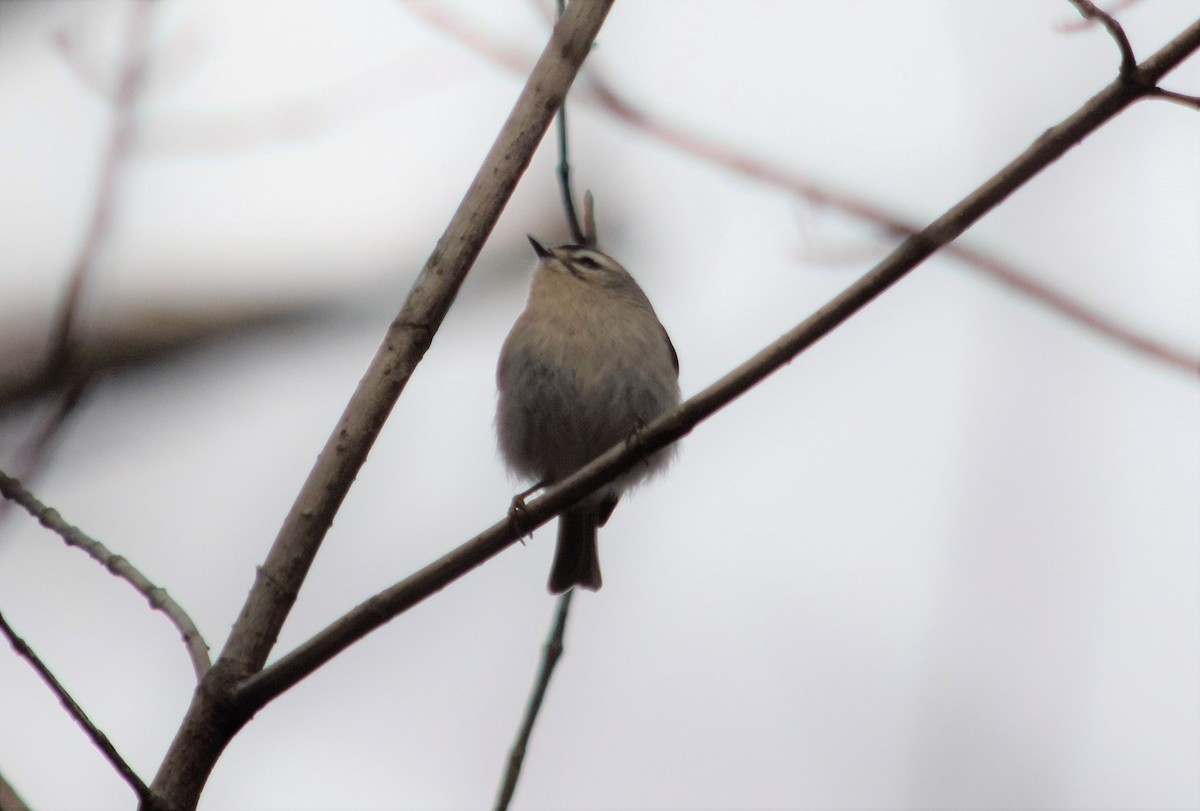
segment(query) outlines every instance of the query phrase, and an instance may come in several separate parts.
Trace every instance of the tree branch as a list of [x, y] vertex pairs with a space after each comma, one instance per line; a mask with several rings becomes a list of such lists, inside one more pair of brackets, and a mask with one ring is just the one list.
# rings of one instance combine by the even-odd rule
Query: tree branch
[[141, 802], [149, 796], [149, 789], [119, 754], [107, 736], [94, 725], [87, 715], [24, 640], [19, 637], [8, 624], [2, 613], [0, 613], [0, 631], [8, 640], [16, 652], [30, 664], [59, 700], [67, 711], [121, 776], [131, 786]]
[[125, 558], [112, 552], [102, 543], [92, 538], [78, 528], [66, 522], [57, 511], [43, 504], [16, 479], [0, 470], [0, 495], [22, 507], [43, 526], [55, 533], [69, 546], [79, 548], [103, 566], [113, 575], [127, 582], [147, 599], [152, 608], [162, 612], [179, 631], [187, 649], [198, 681], [202, 678], [210, 667], [208, 647], [196, 626], [184, 609], [162, 588], [154, 584]]
[[572, 3], [557, 26], [470, 188], [419, 276], [286, 517], [217, 662], [193, 697], [193, 702], [153, 784], [156, 803], [169, 808], [192, 808], [221, 751], [249, 716], [227, 700], [235, 685], [262, 668], [324, 537], [383, 424], [430, 343], [464, 279], [558, 109], [614, 0]]
[[506, 811], [511, 803], [520, 774], [533, 727], [540, 711], [553, 671], [564, 649], [564, 634], [574, 588], [560, 596], [554, 624], [545, 645], [542, 663], [519, 731], [509, 755], [508, 764], [495, 807], [499, 811]]
[[586, 495], [636, 465], [638, 461], [677, 440], [811, 346], [962, 233], [1029, 180], [1139, 98], [1149, 94], [1154, 82], [1200, 48], [1200, 24], [1198, 20], [1139, 67], [1140, 79], [1132, 82], [1120, 77], [1059, 124], [1049, 129], [1022, 153], [936, 221], [904, 241], [892, 253], [826, 305], [737, 368], [637, 434], [636, 441], [615, 446], [571, 476], [546, 489], [541, 496], [526, 503], [519, 525], [508, 517], [412, 575], [357, 606], [284, 657], [244, 682], [233, 696], [242, 713], [251, 714], [317, 669], [351, 644], [464, 575]]
[[[721, 140], [702, 136], [657, 117], [652, 112], [638, 107], [596, 74], [590, 72], [582, 78], [600, 108], [644, 134], [708, 162], [767, 185], [793, 193], [817, 205], [829, 207], [854, 218], [880, 226], [887, 232], [904, 238], [919, 232], [919, 224], [868, 200], [812, 180], [796, 172], [725, 145]], [[1033, 299], [1086, 328], [1138, 352], [1192, 374], [1200, 374], [1200, 358], [1122, 326], [1070, 296], [1046, 284], [998, 258], [967, 245], [955, 244], [945, 247], [944, 253]], [[517, 72], [525, 64], [520, 53], [470, 29], [432, 4], [408, 3], [409, 10], [499, 66]], [[1157, 90], [1146, 94], [1156, 96], [1171, 93]], [[576, 93], [577, 100], [587, 100], [587, 96]]]

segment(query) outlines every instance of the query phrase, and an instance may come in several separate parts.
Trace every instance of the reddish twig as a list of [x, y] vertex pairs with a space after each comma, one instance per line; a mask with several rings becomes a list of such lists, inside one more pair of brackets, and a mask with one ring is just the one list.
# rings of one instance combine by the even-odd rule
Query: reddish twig
[[[886, 233], [905, 238], [919, 231], [919, 225], [866, 199], [817, 182], [794, 171], [670, 123], [635, 105], [591, 70], [582, 76], [595, 104], [618, 119], [646, 135], [710, 163], [762, 183], [788, 191], [815, 204], [838, 210], [856, 219], [881, 227]], [[1147, 356], [1193, 374], [1200, 374], [1200, 358], [1119, 324], [1090, 307], [996, 257], [958, 242], [944, 248], [943, 252], [1092, 331]], [[527, 67], [528, 59], [519, 55], [518, 50], [474, 29], [432, 4], [408, 3], [407, 7], [417, 16], [499, 66], [516, 72]], [[1147, 97], [1162, 95], [1156, 88], [1146, 92]], [[589, 100], [585, 94], [578, 94], [578, 100]]]

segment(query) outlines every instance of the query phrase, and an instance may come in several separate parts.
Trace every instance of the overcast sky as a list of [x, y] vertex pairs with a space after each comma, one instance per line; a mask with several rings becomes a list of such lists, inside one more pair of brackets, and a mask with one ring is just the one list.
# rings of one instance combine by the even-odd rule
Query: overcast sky
[[[1200, 799], [1200, 381], [1191, 373], [1123, 348], [961, 263], [937, 257], [759, 387], [687, 436], [670, 472], [624, 501], [600, 535], [605, 588], [576, 598], [566, 648], [530, 748], [514, 808], [1192, 808]], [[518, 94], [523, 79], [464, 46], [405, 3], [388, 0], [166, 0], [153, 6], [149, 74], [131, 154], [119, 174], [112, 226], [84, 298], [87, 329], [155, 306], [211, 312], [294, 301], [336, 304], [328, 319], [224, 342], [156, 366], [103, 379], [68, 425], [33, 490], [167, 588], [218, 651], [293, 496]], [[620, 0], [605, 25], [588, 66], [657, 119], [925, 223], [938, 216], [1115, 77], [1118, 53], [1103, 31], [1061, 32], [1077, 16], [1067, 2], [749, 2]], [[474, 808], [491, 804], [556, 605], [545, 589], [554, 529], [545, 528], [361, 642], [257, 715], [221, 758], [200, 804], [203, 809]], [[704, 388], [847, 286], [895, 244], [891, 235], [720, 167], [622, 123], [579, 97], [570, 116], [577, 182], [597, 195], [601, 243], [640, 279], [679, 351], [684, 396]], [[524, 300], [533, 258], [523, 235], [564, 242], [549, 143], [534, 162], [352, 489], [279, 642], [279, 656], [352, 607], [499, 520], [521, 483], [507, 478], [492, 437], [495, 357]], [[1123, 326], [1200, 357], [1200, 117], [1180, 105], [1142, 102], [1089, 138], [963, 237]], [[93, 209], [127, 2], [30, 0], [0, 4], [0, 336], [48, 327]], [[0, 522], [0, 611], [37, 650], [148, 783], [187, 705], [195, 679], [175, 632], [143, 599], [23, 515]], [[132, 807], [132, 796], [22, 660], [0, 649], [0, 771], [36, 809]], [[426, 4], [532, 63], [548, 34], [540, 12], [524, 0]], [[1196, 18], [1195, 0], [1158, 0], [1122, 14], [1138, 56], [1146, 57]], [[44, 412], [0, 416], [0, 468], [10, 464]], [[1200, 94], [1200, 60], [1193, 58], [1164, 84]]]

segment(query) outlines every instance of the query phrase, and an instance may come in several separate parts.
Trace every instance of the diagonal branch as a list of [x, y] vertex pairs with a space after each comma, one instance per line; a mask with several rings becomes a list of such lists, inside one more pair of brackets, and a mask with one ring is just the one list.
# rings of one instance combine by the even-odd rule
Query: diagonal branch
[[262, 668], [331, 523], [384, 423], [431, 342], [467, 274], [561, 104], [614, 0], [571, 3], [555, 29], [488, 155], [409, 294], [300, 491], [267, 556], [219, 659], [195, 697], [153, 784], [155, 803], [164, 807], [193, 807], [222, 750], [248, 717], [227, 701], [234, 685]]
[[210, 667], [208, 647], [196, 626], [184, 609], [162, 588], [154, 584], [125, 558], [112, 552], [103, 544], [64, 520], [57, 511], [43, 504], [17, 480], [0, 471], [0, 495], [22, 507], [43, 526], [59, 535], [66, 544], [80, 549], [102, 565], [113, 575], [124, 580], [145, 597], [153, 609], [161, 611], [177, 628], [186, 646], [198, 681], [202, 678]]
[[141, 802], [149, 796], [149, 789], [120, 755], [106, 735], [94, 725], [87, 715], [24, 640], [15, 633], [0, 612], [0, 631], [7, 639], [17, 653], [28, 662], [57, 697], [67, 711], [121, 776], [131, 786]]
[[1198, 20], [1139, 67], [1142, 81], [1131, 82], [1118, 78], [1058, 125], [1050, 128], [1021, 154], [933, 223], [904, 241], [892, 253], [826, 305], [737, 368], [640, 432], [636, 442], [615, 446], [571, 476], [554, 485], [526, 505], [519, 524], [506, 518], [436, 561], [357, 606], [303, 644], [239, 686], [233, 698], [242, 713], [252, 714], [355, 642], [492, 557], [581, 498], [633, 467], [642, 459], [676, 441], [839, 326], [935, 252], [951, 242], [1020, 187], [1138, 99], [1150, 93], [1152, 84], [1200, 48], [1200, 24]]
[[566, 625], [573, 589], [560, 596], [553, 627], [545, 645], [542, 663], [519, 732], [511, 750], [503, 782], [495, 806], [498, 811], [504, 811], [509, 807], [516, 788], [532, 731], [546, 694], [551, 677], [564, 648], [563, 644]]
[[[583, 78], [600, 108], [642, 133], [698, 158], [761, 183], [793, 193], [817, 205], [829, 207], [861, 221], [872, 223], [901, 238], [917, 234], [920, 224], [867, 199], [815, 181], [789, 169], [728, 146], [719, 139], [704, 136], [659, 118], [655, 113], [637, 106], [602, 78], [590, 73]], [[1074, 298], [984, 251], [957, 243], [946, 247], [943, 252], [1086, 328], [1138, 352], [1192, 374], [1200, 374], [1200, 358], [1121, 325]], [[471, 29], [433, 4], [408, 3], [410, 11], [499, 66], [511, 71], [522, 71], [525, 61], [520, 52]], [[1155, 89], [1147, 94], [1186, 103], [1188, 98]], [[579, 100], [587, 101], [588, 95], [576, 93]]]

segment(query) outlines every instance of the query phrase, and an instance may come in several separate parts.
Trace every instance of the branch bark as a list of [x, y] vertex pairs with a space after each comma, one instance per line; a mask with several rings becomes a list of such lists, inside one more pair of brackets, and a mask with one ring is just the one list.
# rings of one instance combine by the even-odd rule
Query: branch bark
[[233, 687], [262, 668], [334, 517], [383, 424], [430, 343], [464, 279], [570, 87], [614, 0], [572, 3], [557, 26], [470, 188], [416, 281], [301, 490], [265, 560], [222, 653], [199, 688], [152, 785], [151, 807], [166, 809], [193, 808], [213, 766], [234, 734], [251, 718], [244, 704], [231, 701]]

